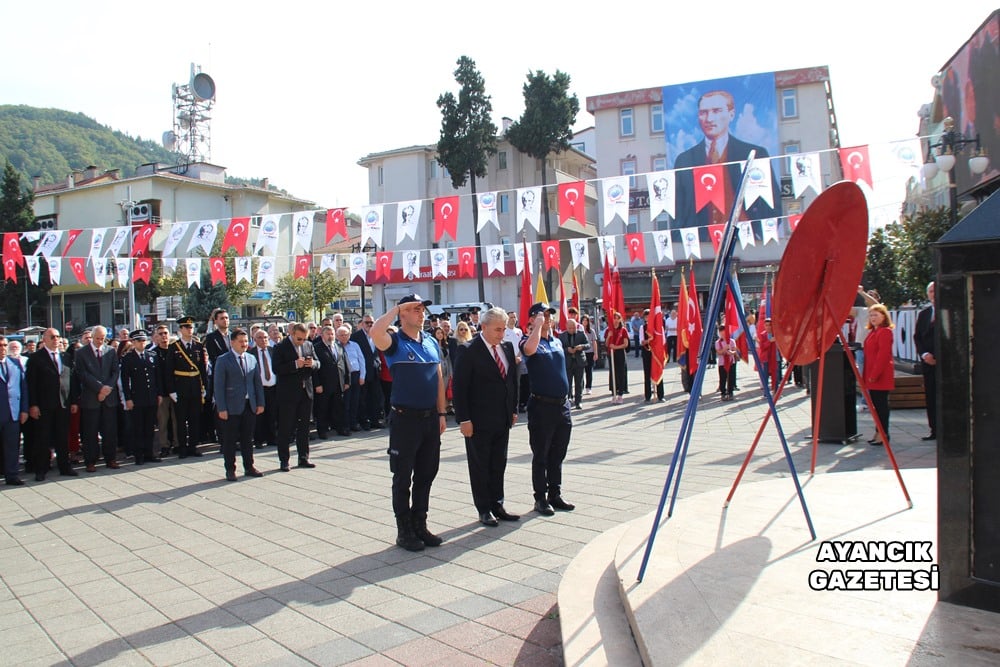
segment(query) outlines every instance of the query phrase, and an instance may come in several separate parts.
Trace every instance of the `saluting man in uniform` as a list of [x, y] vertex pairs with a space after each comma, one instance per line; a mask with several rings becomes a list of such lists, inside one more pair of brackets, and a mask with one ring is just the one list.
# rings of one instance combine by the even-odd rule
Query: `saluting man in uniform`
[[125, 410], [131, 413], [130, 426], [134, 450], [135, 464], [140, 465], [146, 461], [157, 462], [162, 461], [154, 452], [153, 440], [158, 408], [163, 399], [156, 353], [146, 350], [148, 339], [146, 331], [139, 329], [130, 334], [131, 350], [121, 357], [121, 380], [123, 393], [125, 400]]
[[198, 457], [202, 455], [197, 448], [200, 436], [200, 418], [206, 394], [207, 373], [204, 362], [204, 346], [193, 337], [194, 317], [187, 316], [178, 320], [180, 338], [169, 346], [166, 358], [165, 388], [167, 395], [175, 402], [175, 412], [177, 421], [179, 458], [190, 456]]

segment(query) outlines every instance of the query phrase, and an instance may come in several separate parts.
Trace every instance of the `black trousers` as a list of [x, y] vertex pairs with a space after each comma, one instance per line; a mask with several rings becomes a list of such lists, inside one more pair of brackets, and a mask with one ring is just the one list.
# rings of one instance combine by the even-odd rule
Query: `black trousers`
[[[154, 433], [157, 420], [158, 405], [145, 407], [136, 406], [129, 412], [127, 422], [130, 427], [131, 448], [135, 458], [135, 463], [142, 463], [148, 458], [154, 458]], [[163, 400], [169, 401], [169, 397]]]
[[403, 414], [391, 409], [389, 415], [390, 430], [388, 454], [392, 479], [392, 505], [395, 516], [402, 516], [411, 511], [417, 514], [426, 514], [429, 507], [430, 489], [439, 469], [441, 444], [439, 421], [436, 408], [431, 410], [429, 416], [420, 416], [414, 413]]
[[[644, 380], [644, 397], [646, 401], [651, 400], [653, 392], [653, 386], [651, 377], [652, 367], [652, 351], [642, 350], [642, 357]], [[661, 374], [661, 379], [656, 385], [656, 392], [657, 398], [662, 399], [664, 396], [664, 387]]]
[[255, 446], [274, 445], [277, 443], [277, 388], [275, 384], [269, 387], [264, 387], [265, 409], [263, 413], [259, 415], [255, 415], [255, 429], [254, 442]]
[[736, 382], [736, 363], [734, 362], [727, 370], [722, 362], [717, 366], [719, 378], [719, 391], [722, 396], [732, 396]]
[[381, 382], [376, 373], [366, 375], [365, 385], [360, 385], [360, 393], [358, 421], [362, 424], [370, 426], [382, 419], [382, 406], [383, 400]]
[[586, 353], [585, 380], [585, 388], [588, 390], [592, 389], [593, 377], [593, 371], [595, 364], [595, 357], [593, 353]]
[[[93, 409], [81, 409], [81, 440], [85, 463], [89, 465], [95, 464], [101, 455], [107, 464], [116, 461], [116, 456], [118, 439], [117, 435], [118, 415], [116, 406], [104, 406]], [[98, 443], [98, 434], [100, 434], [100, 443]]]
[[244, 471], [254, 468], [254, 457], [252, 444], [256, 418], [254, 411], [246, 400], [241, 414], [228, 413], [227, 420], [218, 419], [221, 430], [219, 434], [221, 442], [225, 469], [227, 473], [235, 473], [235, 450], [240, 449]]
[[567, 452], [572, 429], [571, 415], [568, 405], [545, 403], [530, 397], [527, 408], [529, 442], [532, 453], [532, 483], [535, 500], [544, 500], [549, 496], [553, 497], [561, 495], [562, 464]]
[[465, 438], [465, 444], [474, 505], [479, 513], [491, 511], [496, 504], [504, 502], [504, 477], [507, 460], [509, 436], [509, 428], [498, 431], [475, 431], [471, 438]]
[[673, 363], [677, 361], [677, 356], [676, 352], [677, 348], [677, 335], [667, 336], [666, 342], [667, 348], [668, 362]]
[[569, 383], [569, 387], [570, 395], [577, 406], [581, 403], [583, 394], [585, 367], [582, 363], [577, 361], [567, 364], [567, 376]]
[[54, 448], [56, 453], [58, 467], [61, 473], [71, 469], [69, 458], [68, 439], [70, 413], [68, 408], [60, 407], [53, 410], [42, 411], [40, 418], [32, 421], [33, 437], [33, 447], [31, 462], [35, 473], [44, 474], [49, 470], [51, 457], [50, 452]]
[[931, 366], [923, 364], [923, 376], [925, 395], [925, 404], [928, 424], [931, 434], [936, 434], [936, 366]]
[[185, 394], [178, 393], [178, 400], [174, 407], [177, 426], [177, 439], [179, 452], [183, 455], [191, 454], [197, 450], [201, 435], [201, 417], [203, 409], [202, 399], [199, 393]]
[[341, 431], [348, 427], [345, 424], [343, 391], [342, 387], [336, 387], [324, 386], [323, 392], [314, 394], [314, 406], [313, 410], [318, 434], [325, 435], [331, 430]]
[[874, 410], [878, 419], [882, 426], [887, 438], [892, 439], [889, 435], [889, 416], [890, 414], [889, 401], [890, 390], [869, 390]]
[[277, 445], [279, 460], [282, 465], [287, 465], [290, 455], [290, 443], [294, 435], [298, 458], [302, 460], [307, 460], [309, 456], [309, 432], [313, 401], [309, 397], [304, 388], [295, 388], [293, 396], [283, 396], [278, 407], [278, 424]]
[[[20, 432], [20, 425], [18, 420], [8, 419], [7, 421], [0, 423], [0, 442], [2, 442], [3, 456], [3, 471], [6, 481], [18, 479], [20, 470], [19, 453], [20, 444], [19, 440]], [[0, 409], [9, 409], [5, 404]]]

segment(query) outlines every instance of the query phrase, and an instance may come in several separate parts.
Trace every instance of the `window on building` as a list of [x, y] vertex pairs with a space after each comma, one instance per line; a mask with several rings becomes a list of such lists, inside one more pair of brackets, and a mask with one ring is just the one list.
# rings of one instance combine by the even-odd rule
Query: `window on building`
[[428, 172], [428, 179], [436, 179], [438, 176], [438, 164], [436, 159], [429, 159], [427, 168]]
[[625, 137], [629, 137], [634, 136], [634, 110], [631, 108], [624, 108], [619, 110], [620, 118], [620, 136]]
[[100, 302], [85, 302], [84, 307], [85, 327], [90, 326], [94, 326], [101, 323], [101, 306]]
[[442, 178], [443, 178], [449, 182], [451, 181], [451, 178], [450, 173], [448, 169], [442, 165], [441, 170], [442, 174]]
[[509, 193], [501, 193], [499, 196], [498, 213], [507, 213], [509, 210]]
[[667, 161], [665, 156], [654, 156], [651, 161], [652, 171], [663, 171], [667, 170]]
[[637, 213], [630, 213], [628, 217], [627, 228], [628, 233], [634, 233], [637, 229], [639, 222], [639, 217]]
[[781, 97], [782, 117], [785, 118], [794, 118], [798, 117], [797, 100], [797, 90], [793, 88], [782, 89]]
[[[786, 155], [793, 155], [801, 153], [801, 147], [799, 142], [795, 141], [796, 142], [788, 142], [783, 145], [783, 153]], [[782, 160], [782, 173], [786, 175], [790, 175], [795, 158], [794, 157], [787, 160]]]
[[586, 151], [585, 146], [585, 142], [575, 142], [570, 144], [570, 147], [585, 153]]
[[785, 155], [793, 154], [801, 152], [800, 144], [797, 142], [789, 142], [784, 145], [783, 151]]
[[377, 182], [379, 186], [384, 185], [384, 171], [381, 165], [377, 169], [377, 176], [378, 180]]
[[621, 175], [626, 175], [630, 176], [629, 181], [629, 188], [636, 188], [636, 179], [634, 175], [636, 174], [636, 159], [627, 159], [621, 161]]
[[652, 134], [663, 133], [664, 129], [663, 122], [663, 104], [655, 104], [650, 106], [650, 130]]
[[498, 169], [503, 170], [508, 168], [507, 151], [498, 151]]

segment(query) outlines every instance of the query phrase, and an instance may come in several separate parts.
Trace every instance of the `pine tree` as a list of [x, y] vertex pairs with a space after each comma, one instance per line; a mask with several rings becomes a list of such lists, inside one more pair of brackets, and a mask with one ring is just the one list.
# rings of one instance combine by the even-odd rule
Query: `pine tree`
[[[38, 229], [33, 210], [33, 193], [22, 185], [20, 174], [8, 160], [5, 165], [0, 193], [0, 233], [33, 231]], [[25, 308], [29, 304], [37, 313], [37, 306], [47, 303], [45, 297], [49, 289], [45, 271], [40, 271], [40, 280], [43, 286], [31, 285], [26, 268], [17, 268], [17, 284], [4, 279], [0, 287], [0, 309], [5, 316], [6, 325], [18, 328], [25, 327], [31, 318]], [[21, 250], [24, 255], [31, 254], [28, 241], [21, 240]], [[30, 323], [44, 325], [48, 323], [33, 321]]]

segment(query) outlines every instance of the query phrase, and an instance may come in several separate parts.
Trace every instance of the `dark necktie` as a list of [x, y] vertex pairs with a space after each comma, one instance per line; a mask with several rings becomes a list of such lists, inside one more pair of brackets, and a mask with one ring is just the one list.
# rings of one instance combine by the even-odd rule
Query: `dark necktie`
[[8, 380], [7, 364], [6, 359], [2, 359], [4, 360], [0, 360], [0, 381], [6, 384]]
[[494, 345], [493, 348], [494, 357], [498, 367], [501, 376], [504, 380], [506, 377], [506, 370], [504, 365], [499, 355], [498, 346]]
[[268, 382], [271, 378], [271, 372], [270, 367], [268, 361], [268, 354], [267, 350], [260, 350], [259, 353], [263, 365], [264, 377]]
[[246, 369], [244, 361], [243, 355], [237, 355], [242, 374], [244, 374], [243, 375], [245, 379], [246, 373]]

